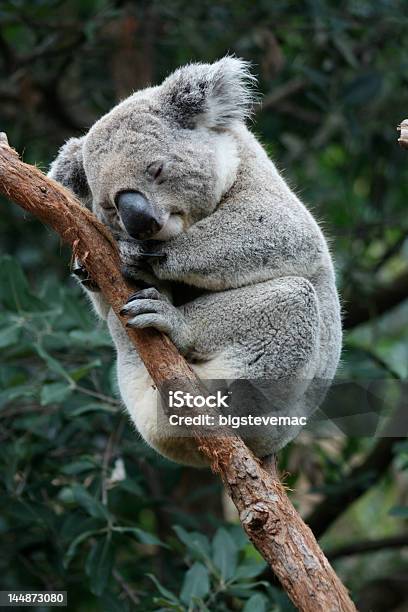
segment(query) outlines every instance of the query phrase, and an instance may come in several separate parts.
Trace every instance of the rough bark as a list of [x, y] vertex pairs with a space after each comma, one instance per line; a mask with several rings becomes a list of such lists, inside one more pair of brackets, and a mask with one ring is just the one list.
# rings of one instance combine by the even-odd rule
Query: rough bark
[[[354, 611], [355, 607], [346, 590], [320, 549], [311, 531], [304, 523], [293, 507], [278, 479], [265, 471], [241, 439], [231, 434], [223, 437], [205, 437], [197, 434], [196, 439], [201, 452], [207, 457], [214, 471], [219, 473], [238, 510], [243, 527], [251, 540], [269, 564], [294, 604], [302, 611]], [[121, 321], [125, 325], [126, 319], [120, 315], [120, 309], [133, 290], [120, 275], [119, 259], [115, 244], [109, 233], [90, 212], [78, 203], [71, 193], [45, 176], [36, 168], [21, 162], [16, 152], [8, 146], [7, 139], [4, 134], [0, 139], [0, 192], [51, 226], [72, 248], [75, 255], [84, 265]], [[170, 385], [187, 389], [194, 394], [204, 392], [201, 383], [167, 337], [152, 329], [137, 330], [125, 329], [137, 349], [158, 389]]]

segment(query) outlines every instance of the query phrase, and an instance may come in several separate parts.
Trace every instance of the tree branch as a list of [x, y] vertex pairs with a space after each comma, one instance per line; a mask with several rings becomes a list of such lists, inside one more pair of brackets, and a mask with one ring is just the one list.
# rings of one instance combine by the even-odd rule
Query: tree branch
[[282, 102], [287, 98], [296, 93], [304, 89], [307, 84], [307, 80], [303, 78], [299, 77], [295, 77], [274, 90], [270, 94], [265, 95], [259, 108], [260, 111], [264, 111]]
[[305, 519], [317, 538], [324, 534], [334, 521], [342, 515], [344, 511], [348, 509], [350, 505], [362, 495], [380, 479], [388, 469], [393, 459], [393, 447], [396, 442], [405, 440], [404, 436], [400, 438], [394, 437], [380, 438], [372, 450], [367, 456], [363, 463], [355, 468], [344, 477], [345, 487], [337, 494], [333, 494], [327, 497], [315, 508], [310, 516]]
[[345, 329], [350, 329], [379, 316], [387, 312], [401, 303], [408, 298], [408, 270], [403, 272], [390, 283], [386, 285], [379, 287], [372, 293], [366, 296], [364, 300], [359, 301], [355, 300], [345, 306], [345, 315], [343, 323]]
[[[295, 605], [302, 611], [356, 611], [347, 592], [319, 547], [312, 533], [292, 506], [281, 483], [262, 468], [259, 462], [241, 440], [234, 435], [208, 436], [193, 432], [199, 448], [211, 464], [213, 470], [219, 473], [238, 510], [241, 522], [248, 536], [271, 567]], [[9, 147], [4, 134], [0, 144], [0, 192], [51, 226], [73, 249], [74, 254], [84, 265], [123, 325], [127, 320], [119, 314], [122, 306], [132, 292], [132, 287], [120, 276], [119, 257], [114, 240], [104, 226], [64, 188], [54, 181], [46, 177], [36, 168], [21, 162], [16, 152]], [[136, 330], [125, 328], [159, 391], [163, 391], [166, 384], [187, 390], [194, 395], [206, 393], [198, 379], [167, 337], [152, 329]]]
[[327, 557], [332, 561], [342, 557], [348, 556], [365, 554], [370, 552], [379, 551], [385, 549], [408, 547], [408, 534], [400, 534], [392, 536], [375, 540], [368, 540], [351, 543], [326, 552]]

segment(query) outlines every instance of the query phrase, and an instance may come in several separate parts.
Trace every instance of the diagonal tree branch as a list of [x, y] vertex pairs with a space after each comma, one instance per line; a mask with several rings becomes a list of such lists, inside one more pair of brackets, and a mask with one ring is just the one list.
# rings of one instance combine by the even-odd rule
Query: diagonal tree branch
[[408, 547], [408, 532], [375, 540], [366, 540], [354, 542], [326, 551], [326, 554], [331, 561], [347, 556], [359, 555], [379, 551], [386, 549], [401, 548]]
[[379, 287], [375, 290], [363, 300], [354, 299], [350, 304], [346, 304], [345, 309], [345, 315], [343, 323], [345, 329], [350, 329], [377, 317], [387, 312], [397, 306], [408, 298], [408, 270], [401, 273], [389, 284]]
[[[312, 533], [292, 506], [280, 481], [264, 470], [251, 452], [238, 437], [224, 433], [219, 437], [192, 432], [200, 449], [215, 471], [219, 473], [238, 510], [242, 526], [253, 543], [269, 564], [297, 608], [306, 612], [350, 612], [356, 610], [346, 590], [319, 547]], [[117, 249], [107, 229], [65, 189], [45, 176], [36, 168], [21, 162], [16, 152], [9, 147], [4, 134], [0, 141], [0, 192], [34, 214], [60, 234], [63, 240], [72, 246], [75, 255], [84, 265], [123, 324], [127, 321], [120, 314], [121, 307], [133, 290], [121, 277]], [[194, 394], [206, 392], [198, 379], [167, 337], [152, 329], [136, 330], [125, 328], [158, 389], [162, 390], [169, 384]]]
[[329, 495], [317, 506], [306, 520], [308, 524], [317, 538], [323, 535], [327, 530], [351, 505], [355, 501], [384, 476], [394, 459], [393, 447], [398, 442], [406, 439], [402, 437], [392, 437], [399, 423], [404, 423], [402, 413], [404, 406], [396, 414], [388, 437], [380, 438], [365, 459], [363, 463], [357, 466], [346, 475], [345, 484], [350, 483], [336, 494]]

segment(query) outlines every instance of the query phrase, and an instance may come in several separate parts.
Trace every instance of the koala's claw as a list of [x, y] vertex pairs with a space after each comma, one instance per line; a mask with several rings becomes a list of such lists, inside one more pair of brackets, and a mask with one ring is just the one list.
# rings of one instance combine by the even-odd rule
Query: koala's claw
[[187, 352], [191, 345], [190, 333], [183, 315], [170, 301], [167, 297], [162, 294], [154, 287], [140, 290], [130, 296], [120, 312], [122, 316], [130, 317], [126, 325], [128, 327], [140, 329], [145, 328], [152, 327], [168, 335], [180, 351]]
[[126, 305], [130, 303], [134, 300], [146, 299], [146, 298], [158, 300], [164, 298], [156, 288], [147, 286], [141, 289], [140, 289], [131, 295], [126, 302], [124, 307], [120, 312], [120, 314], [126, 314]]
[[76, 276], [83, 287], [92, 292], [98, 292], [100, 291], [99, 287], [90, 277], [88, 272], [83, 264], [77, 261], [75, 261], [71, 269], [72, 273]]

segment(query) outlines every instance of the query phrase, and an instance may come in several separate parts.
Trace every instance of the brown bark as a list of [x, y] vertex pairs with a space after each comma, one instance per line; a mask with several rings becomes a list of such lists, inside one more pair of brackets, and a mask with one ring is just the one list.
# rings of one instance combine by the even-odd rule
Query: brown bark
[[[232, 435], [205, 437], [195, 434], [197, 444], [210, 463], [213, 470], [219, 473], [238, 510], [243, 527], [251, 540], [269, 564], [297, 608], [303, 611], [354, 611], [355, 607], [346, 590], [320, 549], [311, 531], [304, 523], [290, 502], [281, 483], [262, 468], [259, 462], [240, 439]], [[0, 140], [0, 192], [41, 219], [59, 233], [63, 240], [71, 245], [75, 255], [84, 265], [123, 324], [127, 321], [120, 314], [120, 309], [132, 291], [120, 274], [118, 254], [113, 240], [108, 232], [91, 213], [77, 202], [71, 193], [45, 176], [36, 168], [21, 162], [16, 152], [9, 148], [5, 134]], [[159, 390], [166, 384], [187, 389], [194, 394], [204, 391], [201, 383], [167, 337], [152, 329], [135, 330], [125, 328]]]

